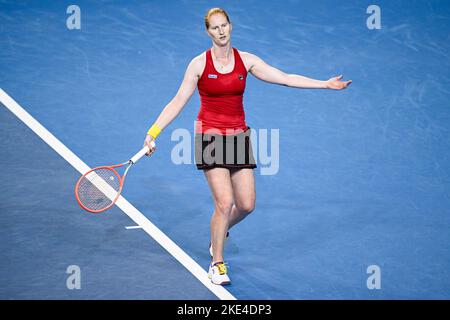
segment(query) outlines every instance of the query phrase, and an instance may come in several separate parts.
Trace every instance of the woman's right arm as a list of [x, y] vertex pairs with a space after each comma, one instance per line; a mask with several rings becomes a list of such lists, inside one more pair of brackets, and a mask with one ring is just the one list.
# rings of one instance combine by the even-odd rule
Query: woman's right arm
[[[187, 68], [182, 82], [177, 93], [169, 103], [164, 108], [152, 126], [162, 131], [166, 127], [175, 119], [190, 99], [196, 88], [199, 77], [200, 77], [203, 65], [202, 66], [201, 56], [198, 56], [191, 61]], [[150, 142], [156, 138], [156, 137], [148, 133], [143, 144], [148, 146], [151, 151], [147, 154], [150, 155], [154, 152], [154, 148], [150, 147]]]

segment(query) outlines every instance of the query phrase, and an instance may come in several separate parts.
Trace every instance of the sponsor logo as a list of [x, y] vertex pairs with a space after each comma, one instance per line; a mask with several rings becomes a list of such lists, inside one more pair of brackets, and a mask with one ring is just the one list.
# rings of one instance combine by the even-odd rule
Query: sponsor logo
[[208, 74], [208, 78], [216, 79], [219, 77], [217, 75], [213, 74]]

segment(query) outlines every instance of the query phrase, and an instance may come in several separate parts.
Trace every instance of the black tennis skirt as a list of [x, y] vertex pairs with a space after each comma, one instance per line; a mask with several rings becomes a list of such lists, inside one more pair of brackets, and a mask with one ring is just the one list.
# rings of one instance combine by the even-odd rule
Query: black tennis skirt
[[249, 168], [253, 169], [257, 167], [253, 154], [250, 136], [251, 130], [249, 126], [246, 131], [233, 135], [227, 135], [200, 133], [195, 133], [195, 157], [197, 169], [202, 170], [218, 167], [233, 169]]

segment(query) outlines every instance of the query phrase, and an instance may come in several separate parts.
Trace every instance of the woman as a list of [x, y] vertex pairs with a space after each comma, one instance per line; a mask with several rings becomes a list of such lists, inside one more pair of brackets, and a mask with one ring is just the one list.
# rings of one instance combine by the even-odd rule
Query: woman
[[332, 78], [327, 81], [321, 81], [294, 74], [287, 74], [267, 64], [258, 57], [251, 53], [239, 51], [231, 46], [231, 36], [232, 26], [228, 14], [221, 8], [212, 8], [206, 13], [205, 20], [206, 31], [212, 42], [212, 48], [192, 59], [188, 66], [182, 83], [176, 95], [166, 106], [148, 132], [144, 142], [150, 149], [149, 156], [156, 150], [149, 145], [178, 115], [198, 86], [201, 102], [200, 111], [197, 118], [195, 143], [197, 169], [203, 170], [214, 201], [214, 210], [211, 220], [211, 237], [210, 250], [212, 258], [208, 274], [214, 284], [223, 285], [230, 283], [223, 257], [224, 241], [228, 234], [228, 230], [243, 219], [255, 209], [255, 189], [253, 171], [256, 166], [252, 153], [249, 128], [246, 124], [242, 100], [247, 73], [267, 82], [297, 88], [316, 88], [340, 90], [347, 87], [352, 81], [341, 81], [342, 76]]

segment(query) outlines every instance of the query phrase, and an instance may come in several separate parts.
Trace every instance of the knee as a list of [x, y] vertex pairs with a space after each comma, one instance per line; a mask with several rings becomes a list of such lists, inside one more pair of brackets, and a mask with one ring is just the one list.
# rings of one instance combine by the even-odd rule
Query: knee
[[215, 207], [216, 211], [220, 214], [227, 215], [229, 215], [231, 211], [233, 203], [232, 199], [222, 199], [218, 201], [217, 200]]
[[236, 205], [237, 208], [240, 213], [245, 214], [249, 214], [253, 212], [255, 208], [255, 201], [253, 200], [249, 201], [247, 201], [238, 205]]

